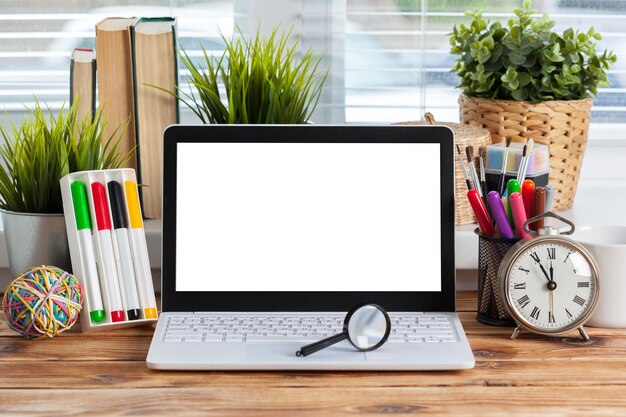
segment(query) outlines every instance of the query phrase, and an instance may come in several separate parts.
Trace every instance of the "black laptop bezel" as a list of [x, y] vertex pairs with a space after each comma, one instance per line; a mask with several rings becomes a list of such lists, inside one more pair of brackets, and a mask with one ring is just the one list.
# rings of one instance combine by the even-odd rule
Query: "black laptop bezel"
[[[455, 286], [454, 193], [454, 136], [451, 130], [444, 126], [413, 126], [403, 125], [381, 126], [329, 125], [172, 125], [164, 131], [164, 152], [162, 246], [162, 311], [259, 311], [346, 311], [358, 303], [376, 303], [391, 311], [455, 311]], [[176, 291], [176, 221], [177, 143], [240, 143], [436, 143], [440, 144], [441, 228], [441, 291], [435, 292], [223, 292], [199, 292]]]

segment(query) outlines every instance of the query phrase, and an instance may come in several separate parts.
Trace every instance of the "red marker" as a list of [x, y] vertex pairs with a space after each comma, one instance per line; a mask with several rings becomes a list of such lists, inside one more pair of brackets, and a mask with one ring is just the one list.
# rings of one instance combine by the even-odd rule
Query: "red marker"
[[467, 192], [467, 197], [471, 205], [480, 228], [481, 233], [486, 236], [491, 236], [495, 235], [495, 229], [490, 218], [485, 205], [477, 190], [473, 189]]
[[511, 194], [510, 198], [511, 212], [512, 210], [516, 230], [518, 237], [523, 239], [526, 238], [532, 238], [532, 236], [524, 231], [523, 226], [527, 219], [523, 203], [522, 198], [519, 192], [515, 192]]
[[97, 230], [94, 242], [97, 248], [97, 253], [101, 270], [100, 276], [103, 278], [104, 289], [109, 308], [112, 322], [116, 322], [125, 321], [125, 317], [117, 273], [111, 233], [111, 224], [105, 186], [101, 183], [95, 182], [91, 184]]
[[535, 184], [533, 180], [525, 180], [522, 184], [521, 191], [522, 197], [527, 218], [531, 218], [533, 216], [534, 200], [534, 196]]

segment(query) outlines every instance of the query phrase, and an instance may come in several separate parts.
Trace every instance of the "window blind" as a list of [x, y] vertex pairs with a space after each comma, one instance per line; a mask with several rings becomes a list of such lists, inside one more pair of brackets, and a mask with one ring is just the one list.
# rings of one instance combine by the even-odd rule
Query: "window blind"
[[[449, 54], [449, 34], [454, 24], [467, 23], [471, 20], [463, 14], [467, 10], [482, 9], [490, 20], [505, 21], [513, 17], [512, 8], [521, 6], [521, 1], [488, 2], [471, 0], [463, 1], [392, 0], [388, 1], [347, 0], [345, 46], [345, 116], [347, 122], [416, 120], [429, 110], [440, 120], [458, 120], [458, 77], [449, 71], [457, 57]], [[603, 37], [597, 47], [612, 50], [618, 55], [617, 65], [608, 73], [611, 86], [602, 88], [593, 106], [593, 124], [608, 124], [623, 123], [626, 115], [626, 28], [626, 1], [619, 0], [591, 2], [559, 0], [555, 1], [535, 1], [534, 8], [542, 12], [547, 12], [556, 23], [554, 30], [561, 32], [569, 26], [585, 30], [592, 25]]]
[[[212, 54], [221, 54], [223, 47], [219, 31], [228, 36], [232, 33], [236, 17], [233, 1], [212, 1], [200, 3], [192, 0], [162, 0], [142, 1], [140, 6], [132, 6], [121, 0], [111, 0], [84, 2], [55, 0], [44, 2], [36, 0], [25, 0], [18, 2], [3, 2], [3, 12], [0, 16], [0, 98], [1, 122], [5, 109], [14, 120], [18, 120], [26, 106], [33, 106], [35, 96], [54, 110], [59, 109], [63, 103], [69, 104], [69, 59], [73, 49], [78, 47], [95, 48], [95, 24], [106, 17], [115, 16], [176, 16], [179, 41], [192, 57], [200, 57], [200, 42]], [[189, 112], [182, 107], [181, 120], [188, 122], [194, 122]], [[181, 85], [186, 85], [186, 72], [181, 68], [180, 76]]]
[[[294, 24], [294, 36], [301, 36], [303, 52], [309, 47], [318, 52], [325, 52], [330, 74], [314, 120], [319, 123], [366, 122], [389, 122], [418, 119], [428, 110], [440, 120], [458, 120], [456, 75], [449, 72], [455, 57], [449, 54], [448, 34], [454, 24], [470, 21], [464, 14], [465, 10], [479, 8], [492, 20], [505, 20], [511, 17], [510, 11], [521, 4], [521, 0], [506, 0], [499, 2], [448, 0], [299, 0], [286, 2], [275, 0], [239, 0], [199, 2], [195, 0], [154, 0], [142, 2], [141, 6], [131, 6], [122, 0], [104, 0], [88, 2], [54, 0], [43, 3], [37, 0], [24, 0], [19, 2], [4, 2], [0, 19], [0, 108], [11, 113], [24, 111], [24, 105], [32, 105], [34, 95], [56, 109], [69, 98], [69, 56], [74, 47], [94, 47], [94, 24], [107, 16], [177, 16], [180, 42], [192, 57], [201, 58], [200, 42], [216, 57], [222, 52], [219, 29], [229, 36], [237, 23], [248, 34], [260, 25], [267, 27], [280, 23], [287, 28]], [[598, 47], [612, 49], [618, 56], [617, 66], [608, 73], [612, 86], [601, 89], [593, 110], [593, 132], [604, 139], [617, 138], [622, 134], [614, 126], [623, 122], [626, 114], [626, 33], [626, 0], [587, 2], [571, 0], [536, 1], [535, 8], [550, 15], [557, 23], [555, 30], [561, 31], [567, 27], [584, 28], [594, 26], [604, 37]], [[194, 122], [193, 117], [182, 106], [182, 117], [184, 122]], [[186, 71], [181, 67], [180, 86], [186, 86]]]

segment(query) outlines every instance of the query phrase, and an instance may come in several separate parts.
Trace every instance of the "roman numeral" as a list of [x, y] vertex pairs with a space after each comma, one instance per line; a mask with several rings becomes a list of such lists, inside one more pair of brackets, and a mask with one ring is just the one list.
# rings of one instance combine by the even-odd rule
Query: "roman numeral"
[[590, 283], [588, 282], [578, 282], [577, 284], [578, 288], [589, 288]]
[[566, 263], [570, 256], [573, 252], [569, 252], [564, 260], [564, 263]]
[[530, 301], [528, 295], [524, 295], [524, 296], [517, 300], [517, 301], [521, 308], [523, 308], [527, 305], [528, 305]]
[[535, 306], [530, 314], [530, 316], [537, 320], [539, 318], [540, 310], [539, 308]]
[[576, 295], [573, 300], [573, 301], [581, 306], [583, 306], [586, 300], [577, 295]]
[[518, 266], [518, 270], [522, 271], [528, 274], [531, 271], [528, 269], [526, 269], [520, 266], [519, 268]]
[[538, 254], [535, 252], [533, 252], [530, 254], [532, 258], [536, 263], [540, 263], [540, 259]]
[[548, 259], [554, 260], [555, 258], [556, 260], [556, 248], [547, 248], [548, 255]]
[[555, 319], [552, 311], [549, 311], [548, 316], [549, 323], [555, 323]]
[[572, 318], [574, 316], [565, 308], [566, 313], [568, 318]]
[[526, 289], [526, 284], [525, 282], [523, 283], [514, 283], [514, 289]]

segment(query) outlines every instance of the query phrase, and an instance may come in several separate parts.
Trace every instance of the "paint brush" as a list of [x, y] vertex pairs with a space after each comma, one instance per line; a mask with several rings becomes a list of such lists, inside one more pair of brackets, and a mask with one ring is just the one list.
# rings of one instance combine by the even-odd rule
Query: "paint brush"
[[516, 178], [518, 182], [521, 182], [522, 172], [527, 156], [528, 144], [525, 144], [523, 148], [522, 156], [518, 167], [517, 174]]
[[481, 188], [483, 192], [483, 195], [486, 199], [488, 192], [486, 184], [486, 174], [485, 170], [484, 161], [486, 157], [486, 148], [482, 146], [479, 150], [479, 169], [480, 171], [479, 176]]
[[504, 194], [505, 188], [505, 182], [506, 172], [508, 160], [508, 154], [512, 139], [510, 138], [506, 138], [506, 146], [503, 152], [503, 157], [499, 184], [498, 191], [501, 196]]
[[468, 190], [468, 191], [473, 189], [474, 188], [472, 182], [469, 178], [466, 167], [465, 166], [464, 160], [458, 144], [457, 143], [456, 147], [460, 162], [462, 167], [463, 173], [466, 183]]
[[491, 208], [488, 203], [487, 198], [488, 192], [486, 182], [486, 174], [485, 170], [484, 161], [486, 157], [486, 148], [482, 146], [479, 150], [479, 173], [480, 187], [482, 191], [483, 195], [483, 199], [488, 212], [491, 217]]
[[480, 185], [480, 181], [475, 167], [474, 160], [474, 150], [472, 145], [466, 146], [466, 152], [469, 168], [473, 182], [481, 198], [483, 198], [483, 193]]
[[521, 184], [524, 181], [526, 176], [530, 158], [531, 157], [534, 144], [534, 140], [533, 139], [529, 139], [527, 143], [527, 147], [526, 158], [525, 157], [523, 168], [521, 173], [520, 182]]

